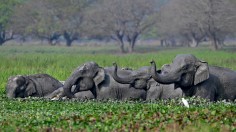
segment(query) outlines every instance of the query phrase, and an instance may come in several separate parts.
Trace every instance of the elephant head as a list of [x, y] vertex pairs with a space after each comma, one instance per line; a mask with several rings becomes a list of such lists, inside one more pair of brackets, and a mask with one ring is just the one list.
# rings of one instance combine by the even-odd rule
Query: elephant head
[[137, 89], [145, 89], [145, 90], [149, 89], [149, 86], [148, 81], [151, 77], [151, 76], [148, 69], [144, 69], [136, 71], [131, 71], [131, 74], [127, 75], [124, 75], [121, 77], [117, 75], [117, 64], [115, 63], [113, 63], [114, 69], [114, 71], [113, 69], [111, 76], [112, 74], [113, 79], [119, 83], [124, 84], [129, 84], [133, 87]]
[[[63, 87], [65, 94], [67, 97], [72, 98], [74, 97], [74, 93], [81, 91], [85, 91], [90, 90], [94, 95], [96, 98], [96, 92], [95, 88], [105, 79], [105, 73], [104, 69], [100, 67], [94, 62], [88, 62], [84, 64], [76, 69], [72, 74], [65, 82], [64, 86]], [[71, 89], [73, 85], [76, 85], [75, 92], [74, 92], [72, 94]]]
[[[8, 82], [6, 88], [6, 93], [8, 98], [24, 97], [25, 95], [25, 94], [27, 87], [28, 83], [29, 83], [27, 78], [21, 75], [17, 75], [19, 76], [13, 76], [8, 79]], [[34, 92], [35, 91], [31, 91], [35, 89], [32, 89], [32, 90], [28, 90], [29, 93], [27, 94], [30, 94]]]
[[160, 83], [165, 84], [169, 84], [173, 83], [182, 88], [190, 87], [198, 84], [208, 79], [209, 77], [209, 68], [207, 62], [201, 61], [197, 59], [194, 55], [188, 54], [180, 54], [182, 55], [177, 55], [173, 61], [172, 64], [168, 64], [164, 65], [163, 66], [161, 70], [156, 71], [156, 65], [154, 61], [151, 62], [152, 67], [151, 69], [151, 73], [154, 80]]
[[75, 87], [73, 91], [72, 89], [72, 93], [74, 94], [78, 92], [83, 91], [91, 90], [94, 86], [94, 82], [92, 78], [88, 77], [83, 77], [79, 79], [78, 79], [76, 83], [75, 82]]

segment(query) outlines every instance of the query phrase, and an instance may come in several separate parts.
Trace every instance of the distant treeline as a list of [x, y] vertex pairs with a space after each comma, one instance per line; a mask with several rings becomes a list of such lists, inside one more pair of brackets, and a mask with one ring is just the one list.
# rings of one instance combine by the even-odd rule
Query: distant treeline
[[[115, 40], [118, 42], [121, 52], [133, 52], [137, 40], [141, 37], [160, 39], [161, 45], [172, 45], [170, 46], [179, 45], [197, 47], [202, 41], [210, 41], [214, 50], [221, 48], [224, 44], [224, 40], [228, 37], [235, 38], [236, 28], [236, 0], [0, 0], [0, 45], [4, 44], [5, 42], [19, 37], [23, 40], [28, 37], [38, 38], [42, 40], [47, 40], [50, 45], [56, 45], [62, 37], [65, 41], [67, 46], [71, 46], [73, 41], [78, 40], [83, 38], [104, 40], [111, 39]], [[128, 51], [124, 47], [124, 43], [128, 43]]]

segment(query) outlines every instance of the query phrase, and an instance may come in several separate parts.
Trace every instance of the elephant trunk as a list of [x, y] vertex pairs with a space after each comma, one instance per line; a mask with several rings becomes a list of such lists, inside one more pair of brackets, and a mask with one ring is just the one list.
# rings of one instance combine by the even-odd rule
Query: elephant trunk
[[63, 87], [64, 91], [64, 95], [69, 98], [73, 98], [74, 97], [74, 93], [73, 95], [71, 88], [72, 90], [72, 87], [76, 82], [78, 78], [78, 76], [72, 75], [72, 76], [68, 78], [65, 82]]
[[10, 98], [15, 98], [16, 96], [14, 92], [9, 92], [11, 93], [7, 93], [7, 97]]
[[134, 82], [135, 78], [130, 76], [128, 77], [122, 77], [122, 78], [117, 75], [117, 68], [118, 70], [117, 65], [116, 63], [113, 63], [114, 69], [114, 71], [112, 71], [112, 76], [116, 82], [117, 80], [118, 83], [127, 84], [132, 84]]
[[177, 80], [173, 79], [172, 75], [168, 74], [163, 74], [162, 75], [161, 70], [156, 71], [158, 70], [156, 70], [156, 65], [155, 61], [151, 61], [150, 64], [151, 62], [151, 74], [153, 79], [159, 83], [164, 84], [170, 84], [176, 82], [176, 81]]
[[15, 94], [16, 89], [15, 88], [13, 89], [9, 89], [7, 86], [6, 88], [6, 93], [8, 98], [15, 98], [16, 96], [16, 92]]

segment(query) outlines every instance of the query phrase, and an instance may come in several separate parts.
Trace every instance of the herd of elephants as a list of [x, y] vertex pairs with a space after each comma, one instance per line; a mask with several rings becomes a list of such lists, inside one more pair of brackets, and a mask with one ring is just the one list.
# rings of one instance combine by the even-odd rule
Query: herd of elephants
[[96, 62], [87, 62], [76, 68], [76, 69], [65, 82], [59, 81], [53, 77], [47, 74], [21, 75], [13, 76], [9, 77], [6, 89], [7, 98], [15, 98], [38, 97], [53, 99], [67, 98], [86, 99], [96, 99], [101, 100], [105, 99], [124, 100], [129, 99], [152, 100], [178, 98], [184, 96], [188, 97], [197, 96], [214, 101], [222, 100], [233, 101], [236, 99], [236, 71], [221, 67], [213, 66], [208, 66], [207, 62], [202, 61], [190, 54], [179, 54], [174, 59], [172, 63], [163, 65], [160, 70], [156, 69], [156, 63], [152, 60], [150, 66], [143, 67], [137, 70], [133, 70], [129, 68], [118, 68], [115, 62], [112, 67], [100, 67]]

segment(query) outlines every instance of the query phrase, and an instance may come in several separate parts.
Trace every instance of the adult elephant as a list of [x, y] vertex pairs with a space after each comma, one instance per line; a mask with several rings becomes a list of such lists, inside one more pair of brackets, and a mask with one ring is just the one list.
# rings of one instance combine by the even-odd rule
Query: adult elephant
[[152, 66], [152, 77], [158, 82], [164, 84], [169, 84], [174, 83], [176, 86], [181, 88], [186, 96], [199, 96], [203, 98], [210, 99], [211, 101], [224, 100], [222, 99], [230, 100], [232, 101], [236, 99], [236, 72], [225, 68], [213, 66], [208, 66], [207, 62], [202, 61], [198, 59], [193, 55], [189, 54], [182, 54], [176, 56], [172, 64], [164, 65], [163, 65], [162, 69], [157, 72], [156, 71], [156, 65], [154, 61], [151, 62]]
[[[103, 68], [99, 66], [94, 62], [88, 62], [80, 66], [79, 66], [65, 82], [64, 87], [64, 93], [67, 97], [72, 98], [76, 97], [75, 96], [71, 91], [72, 86], [76, 84], [78, 91], [86, 91], [90, 90], [93, 94], [96, 99], [115, 99], [119, 100], [132, 99], [141, 99], [145, 100], [146, 98], [146, 93], [147, 95], [146, 89], [143, 89], [143, 87], [131, 87], [130, 84], [122, 84], [114, 80], [112, 76], [113, 67], [109, 67]], [[128, 76], [132, 73], [133, 75], [132, 70], [124, 70], [118, 69], [118, 74], [121, 76]], [[152, 76], [149, 76], [143, 75], [144, 78], [149, 78]]]
[[145, 89], [147, 92], [146, 100], [150, 100], [169, 99], [182, 97], [183, 94], [181, 89], [179, 88], [174, 88], [174, 84], [165, 85], [157, 83], [152, 77], [151, 79], [151, 67], [146, 66], [139, 69], [135, 71], [132, 71], [131, 74], [124, 76], [119, 76], [117, 72], [117, 65], [118, 64], [114, 63], [114, 70], [111, 75], [113, 76], [114, 80], [122, 84], [129, 84], [129, 87], [133, 87], [137, 89]]
[[35, 75], [30, 75], [26, 76], [22, 75], [13, 76], [8, 79], [8, 82], [6, 88], [6, 93], [8, 98], [15, 98], [20, 97], [18, 98], [23, 98], [31, 96], [32, 97], [44, 97], [61, 87], [64, 85], [58, 81], [58, 80], [47, 74], [33, 74]]

